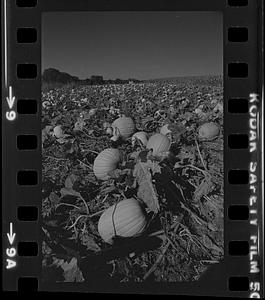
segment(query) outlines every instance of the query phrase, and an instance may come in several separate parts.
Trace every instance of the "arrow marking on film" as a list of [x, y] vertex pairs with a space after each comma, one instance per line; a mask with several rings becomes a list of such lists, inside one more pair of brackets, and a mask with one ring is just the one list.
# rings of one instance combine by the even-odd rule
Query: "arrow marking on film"
[[10, 244], [12, 245], [15, 239], [16, 233], [13, 233], [13, 223], [10, 223], [10, 227], [9, 231], [10, 230], [8, 234], [7, 232], [7, 236]]
[[9, 86], [9, 95], [10, 96], [6, 97], [6, 99], [8, 103], [9, 108], [12, 109], [13, 106], [15, 101], [15, 97], [13, 95], [12, 86]]

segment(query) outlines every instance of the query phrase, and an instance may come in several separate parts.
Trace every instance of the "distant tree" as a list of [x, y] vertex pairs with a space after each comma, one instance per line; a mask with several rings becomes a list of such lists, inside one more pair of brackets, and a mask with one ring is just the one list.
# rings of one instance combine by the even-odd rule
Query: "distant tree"
[[52, 68], [51, 68], [44, 70], [44, 71], [42, 75], [42, 81], [43, 85], [52, 86], [52, 85], [57, 86], [62, 86], [67, 84], [88, 85], [93, 85], [114, 84], [119, 84], [136, 83], [141, 81], [134, 79], [130, 79], [126, 80], [117, 78], [118, 79], [112, 80], [114, 79], [104, 80], [103, 76], [99, 75], [93, 75], [89, 78], [82, 80], [75, 76], [73, 76], [65, 72], [60, 72], [59, 70]]
[[104, 83], [104, 81], [103, 76], [96, 75], [92, 75], [91, 78], [91, 83], [94, 84], [99, 85]]
[[51, 68], [44, 70], [42, 77], [43, 82], [50, 83], [57, 83], [66, 84], [75, 82], [79, 82], [80, 80], [79, 78], [75, 76], [71, 76], [70, 74], [64, 72], [60, 72], [59, 70]]

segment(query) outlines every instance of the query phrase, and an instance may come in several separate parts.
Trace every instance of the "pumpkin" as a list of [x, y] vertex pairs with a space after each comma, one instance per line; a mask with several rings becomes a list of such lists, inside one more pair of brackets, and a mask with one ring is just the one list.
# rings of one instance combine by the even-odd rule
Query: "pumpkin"
[[125, 199], [108, 208], [101, 216], [98, 223], [98, 231], [103, 240], [107, 243], [112, 244], [114, 236], [125, 237], [132, 237], [136, 236], [140, 234], [145, 230], [147, 223], [147, 215], [145, 210], [139, 201], [132, 198], [128, 199]]
[[168, 137], [162, 134], [158, 133], [150, 137], [147, 144], [147, 149], [153, 149], [153, 154], [156, 155], [157, 155], [163, 152], [169, 151], [171, 143]]
[[84, 120], [86, 120], [90, 118], [89, 113], [85, 111], [81, 111], [83, 112], [80, 112], [79, 117]]
[[106, 122], [104, 122], [103, 125], [103, 129], [106, 129], [111, 126], [110, 123]]
[[107, 180], [111, 177], [108, 174], [108, 173], [115, 170], [121, 158], [121, 157], [120, 153], [118, 149], [110, 148], [108, 148], [99, 153], [94, 162], [93, 169], [93, 171], [96, 177], [101, 180]]
[[215, 106], [218, 102], [218, 100], [217, 99], [213, 99], [210, 104]]
[[54, 127], [53, 132], [53, 136], [54, 136], [59, 139], [60, 137], [61, 139], [64, 135], [63, 133], [62, 126], [60, 125], [56, 125], [58, 126]]
[[44, 129], [42, 130], [44, 131], [48, 134], [53, 134], [53, 126], [49, 125], [46, 125]]
[[132, 137], [132, 144], [134, 145], [136, 141], [136, 140], [140, 140], [143, 145], [146, 146], [148, 141], [148, 137], [146, 132], [142, 131], [138, 132], [136, 132]]
[[223, 105], [220, 103], [219, 103], [214, 107], [213, 111], [215, 112], [219, 112], [218, 111], [222, 113], [223, 113]]
[[131, 117], [122, 116], [117, 119], [112, 123], [112, 127], [118, 129], [120, 137], [124, 139], [131, 137], [131, 136], [135, 131], [135, 126], [134, 122]]
[[97, 113], [97, 109], [95, 108], [91, 109], [90, 109], [88, 113], [89, 116], [93, 116]]
[[109, 127], [106, 129], [106, 133], [109, 135], [112, 135], [113, 133], [113, 131], [111, 127]]
[[215, 123], [211, 122], [201, 125], [198, 129], [198, 131], [199, 139], [204, 140], [211, 140], [215, 138], [216, 138], [219, 133], [220, 130], [218, 125]]
[[42, 106], [44, 109], [50, 106], [52, 104], [48, 101], [44, 101], [42, 104]]
[[166, 135], [172, 133], [172, 132], [169, 128], [169, 124], [166, 124], [160, 128], [160, 133], [164, 135]]
[[202, 110], [200, 108], [196, 108], [195, 110], [195, 114], [199, 114], [198, 115], [202, 114]]
[[74, 126], [74, 129], [72, 130], [77, 131], [82, 131], [85, 124], [85, 122], [83, 121], [77, 121]]

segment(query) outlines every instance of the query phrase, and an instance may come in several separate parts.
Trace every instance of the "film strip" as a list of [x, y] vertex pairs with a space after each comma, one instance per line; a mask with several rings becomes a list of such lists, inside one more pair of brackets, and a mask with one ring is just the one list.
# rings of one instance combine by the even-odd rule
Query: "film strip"
[[[2, 0], [2, 46], [3, 77], [2, 84], [2, 176], [3, 190], [2, 194], [3, 228], [3, 286], [5, 290], [55, 291], [118, 292], [165, 293], [193, 295], [207, 295], [260, 298], [264, 296], [264, 278], [263, 225], [264, 193], [263, 152], [264, 98], [262, 82], [263, 60], [262, 22], [263, 2], [258, 0], [178, 1], [149, 2], [133, 1], [99, 1], [90, 3], [86, 1], [14, 0]], [[42, 120], [41, 87], [41, 72], [42, 14], [55, 11], [69, 12], [74, 11], [221, 11], [223, 15], [223, 40], [224, 128], [224, 259], [197, 282], [176, 283], [162, 286], [156, 284], [116, 286], [107, 285], [99, 287], [69, 283], [42, 283], [42, 206], [41, 202], [42, 178], [42, 167], [41, 124]]]

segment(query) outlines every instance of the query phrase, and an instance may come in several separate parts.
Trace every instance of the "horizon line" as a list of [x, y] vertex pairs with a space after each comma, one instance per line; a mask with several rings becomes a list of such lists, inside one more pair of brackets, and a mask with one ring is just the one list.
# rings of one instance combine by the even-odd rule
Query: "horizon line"
[[62, 71], [53, 67], [48, 67], [50, 68], [47, 68], [42, 71], [42, 76], [43, 74], [43, 72], [49, 69], [53, 69], [58, 71], [62, 73], [65, 73], [73, 77], [77, 77], [80, 80], [86, 80], [91, 78], [93, 76], [102, 76], [104, 80], [117, 80], [118, 79], [123, 80], [127, 80], [132, 79], [142, 81], [158, 80], [165, 79], [181, 78], [190, 77], [196, 77], [213, 76], [223, 76], [223, 74], [209, 74], [191, 75], [180, 75], [164, 77], [159, 77], [144, 79], [138, 79], [133, 77], [125, 78], [118, 78], [118, 77], [114, 79], [109, 78], [107, 79], [102, 75], [98, 74], [92, 74], [91, 73], [90, 78], [89, 77], [82, 79], [75, 75], [73, 75], [65, 71]]

